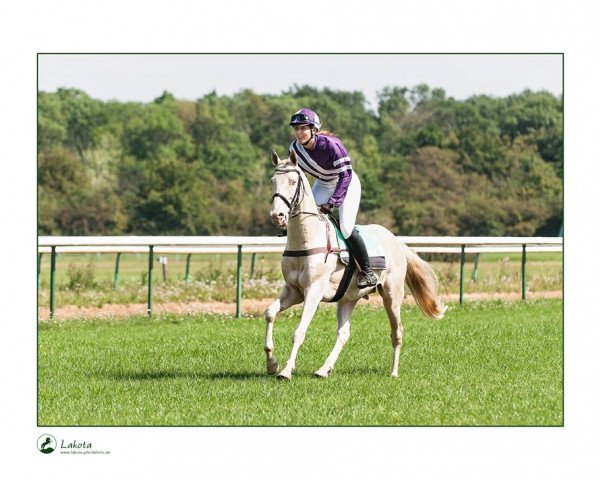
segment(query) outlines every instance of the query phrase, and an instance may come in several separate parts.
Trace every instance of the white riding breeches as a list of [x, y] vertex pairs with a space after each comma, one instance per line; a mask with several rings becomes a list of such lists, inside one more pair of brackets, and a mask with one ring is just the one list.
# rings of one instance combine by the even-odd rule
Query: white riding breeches
[[[343, 202], [339, 207], [339, 212], [340, 226], [343, 237], [346, 239], [351, 235], [355, 225], [361, 197], [361, 185], [360, 180], [356, 172], [352, 171], [352, 177], [345, 197]], [[324, 182], [318, 179], [314, 183], [312, 190], [317, 205], [321, 205], [327, 203], [331, 196], [334, 192], [338, 182]]]

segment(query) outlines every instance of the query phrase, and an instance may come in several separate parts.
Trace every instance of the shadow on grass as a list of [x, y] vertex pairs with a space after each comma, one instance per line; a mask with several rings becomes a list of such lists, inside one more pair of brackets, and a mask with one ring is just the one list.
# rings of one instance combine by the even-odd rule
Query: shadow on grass
[[[148, 381], [176, 379], [201, 380], [234, 380], [245, 381], [254, 379], [275, 380], [275, 376], [262, 371], [232, 372], [219, 372], [201, 373], [186, 371], [159, 370], [155, 371], [125, 372], [114, 372], [104, 373], [99, 376], [112, 380], [121, 381], [137, 381], [141, 382]], [[374, 375], [389, 376], [387, 371], [373, 368], [358, 368], [348, 372], [334, 372], [331, 376], [370, 376]], [[306, 371], [294, 372], [294, 378], [313, 379], [317, 381], [326, 381], [326, 379], [315, 377], [313, 372]]]
[[235, 380], [246, 380], [258, 378], [268, 378], [267, 374], [260, 372], [226, 372], [200, 373], [185, 371], [159, 371], [123, 372], [117, 372], [105, 374], [103, 376], [112, 380], [123, 381], [147, 381], [171, 379], [184, 379], [199, 380], [203, 379], [214, 380], [228, 379]]

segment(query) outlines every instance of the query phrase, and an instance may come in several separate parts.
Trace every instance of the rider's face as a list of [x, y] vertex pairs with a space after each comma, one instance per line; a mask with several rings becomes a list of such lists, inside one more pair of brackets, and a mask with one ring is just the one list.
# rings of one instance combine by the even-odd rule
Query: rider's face
[[311, 126], [309, 125], [295, 125], [293, 126], [296, 139], [301, 143], [306, 143], [311, 137]]

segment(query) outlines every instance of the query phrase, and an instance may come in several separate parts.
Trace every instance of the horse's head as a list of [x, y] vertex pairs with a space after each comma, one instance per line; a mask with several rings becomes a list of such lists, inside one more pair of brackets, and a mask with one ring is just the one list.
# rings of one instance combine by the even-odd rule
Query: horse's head
[[297, 164], [297, 158], [294, 151], [291, 152], [289, 158], [282, 160], [273, 149], [271, 157], [272, 162], [275, 167], [275, 172], [271, 179], [272, 191], [273, 191], [271, 211], [271, 220], [274, 225], [282, 229], [286, 228], [289, 218], [297, 214], [297, 209], [302, 199], [301, 192], [305, 190], [303, 183], [303, 175]]

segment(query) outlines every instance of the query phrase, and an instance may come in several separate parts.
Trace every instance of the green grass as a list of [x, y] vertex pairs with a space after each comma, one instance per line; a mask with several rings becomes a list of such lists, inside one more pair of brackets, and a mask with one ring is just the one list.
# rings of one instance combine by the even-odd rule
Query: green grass
[[[264, 325], [262, 318], [249, 317], [238, 320], [218, 315], [186, 316], [166, 315], [153, 318], [93, 319], [40, 323], [38, 339], [38, 422], [40, 426], [88, 425], [563, 425], [562, 302], [553, 299], [522, 302], [474, 302], [461, 307], [453, 304], [443, 321], [428, 320], [415, 308], [403, 308], [405, 334], [398, 379], [390, 379], [391, 349], [388, 321], [383, 310], [362, 305], [353, 315], [352, 335], [328, 380], [313, 378], [311, 373], [321, 366], [333, 346], [335, 335], [335, 310], [321, 307], [312, 323], [297, 361], [297, 369], [291, 382], [283, 382], [266, 375], [263, 347]], [[291, 336], [298, 323], [298, 309], [283, 313], [275, 322], [275, 354], [283, 365], [291, 349]]]

